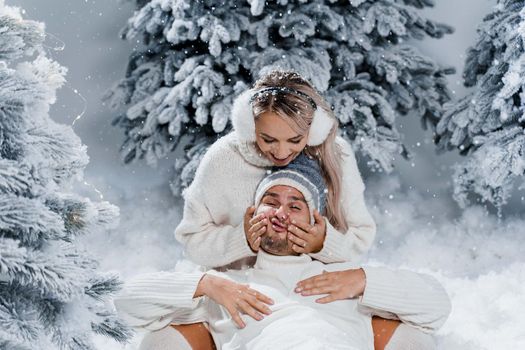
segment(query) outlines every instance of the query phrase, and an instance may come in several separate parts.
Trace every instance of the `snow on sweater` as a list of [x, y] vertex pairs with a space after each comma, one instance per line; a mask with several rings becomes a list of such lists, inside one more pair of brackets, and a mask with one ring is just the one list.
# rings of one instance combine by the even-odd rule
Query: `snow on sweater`
[[434, 332], [444, 323], [450, 312], [450, 302], [447, 294], [439, 283], [432, 277], [404, 270], [396, 271], [381, 267], [365, 267], [366, 285], [363, 296], [357, 299], [341, 300], [326, 304], [315, 303], [318, 296], [305, 297], [293, 292], [297, 281], [319, 274], [324, 270], [337, 271], [354, 267], [350, 263], [326, 264], [313, 260], [309, 255], [293, 256], [276, 256], [259, 251], [255, 267], [243, 271], [233, 270], [224, 273], [215, 271], [206, 272], [246, 284], [272, 298], [275, 302], [270, 307], [272, 313], [259, 322], [243, 314], [246, 328], [238, 329], [226, 310], [207, 297], [193, 298], [199, 282], [204, 272], [185, 273], [181, 272], [159, 272], [139, 276], [128, 282], [114, 301], [120, 316], [134, 328], [150, 330], [158, 330], [172, 323], [181, 324], [207, 322], [218, 349], [324, 349], [373, 350], [373, 333], [370, 316], [375, 315], [400, 320], [426, 332]]
[[[175, 231], [176, 238], [184, 245], [186, 257], [198, 264], [209, 267], [221, 267], [254, 255], [246, 240], [243, 225], [243, 217], [246, 209], [253, 204], [256, 187], [273, 163], [259, 153], [253, 143], [239, 141], [235, 131], [216, 141], [209, 149], [203, 158], [196, 172], [194, 180], [184, 193], [185, 204], [182, 220]], [[348, 142], [339, 137], [336, 142], [340, 145], [343, 154], [342, 167], [342, 186], [341, 201], [349, 228], [347, 232], [338, 232], [325, 218], [327, 229], [323, 248], [320, 252], [310, 255], [315, 259], [328, 263], [333, 262], [356, 262], [370, 247], [375, 236], [375, 223], [367, 209], [364, 199], [364, 185], [358, 169], [354, 154]]]

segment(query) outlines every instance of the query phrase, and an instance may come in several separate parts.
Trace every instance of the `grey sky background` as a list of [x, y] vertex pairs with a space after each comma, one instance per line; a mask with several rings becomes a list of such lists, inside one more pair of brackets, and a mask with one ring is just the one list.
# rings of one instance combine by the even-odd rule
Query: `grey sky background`
[[[24, 7], [27, 18], [45, 22], [48, 35], [47, 45], [49, 55], [68, 68], [67, 85], [59, 91], [58, 102], [52, 107], [52, 117], [58, 121], [71, 124], [76, 117], [84, 111], [82, 118], [75, 122], [74, 129], [88, 147], [88, 153], [91, 160], [85, 172], [86, 185], [84, 191], [92, 195], [96, 193], [92, 186], [102, 193], [105, 199], [117, 203], [132, 195], [143, 193], [146, 199], [150, 189], [166, 183], [175, 155], [155, 169], [149, 167], [143, 162], [123, 166], [118, 153], [118, 149], [123, 139], [123, 131], [110, 125], [115, 114], [102, 104], [101, 99], [105, 91], [124, 75], [128, 57], [134, 44], [121, 40], [118, 36], [119, 31], [134, 11], [133, 7], [128, 1], [106, 0], [83, 0], [71, 1], [49, 0], [7, 0], [6, 4]], [[461, 78], [466, 49], [473, 44], [476, 37], [476, 27], [497, 0], [436, 0], [436, 7], [424, 11], [428, 17], [452, 25], [456, 32], [441, 39], [427, 39], [417, 44], [425, 54], [433, 57], [442, 65], [455, 67], [458, 73], [449, 77], [450, 87], [459, 98], [466, 93]], [[450, 191], [450, 165], [462, 158], [454, 154], [435, 155], [430, 133], [421, 129], [417, 118], [408, 116], [397, 121], [407, 143], [414, 156], [411, 161], [397, 160], [395, 174], [400, 177], [404, 186], [429, 193]], [[505, 211], [512, 213], [523, 209], [524, 204], [520, 194], [515, 196]], [[367, 176], [365, 168], [360, 167]]]

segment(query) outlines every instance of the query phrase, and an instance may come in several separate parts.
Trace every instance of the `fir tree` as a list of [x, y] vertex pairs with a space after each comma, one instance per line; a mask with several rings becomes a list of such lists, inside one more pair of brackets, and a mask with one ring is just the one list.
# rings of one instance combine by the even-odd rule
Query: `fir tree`
[[129, 336], [131, 331], [121, 323], [108, 303], [109, 294], [118, 289], [120, 283], [116, 275], [99, 272], [97, 262], [77, 242], [77, 236], [108, 228], [116, 223], [118, 208], [106, 202], [95, 202], [74, 194], [71, 188], [82, 176], [82, 172], [88, 161], [85, 147], [70, 126], [55, 123], [49, 116], [49, 107], [55, 100], [55, 92], [65, 81], [65, 68], [45, 56], [43, 48], [45, 34], [43, 24], [23, 19], [19, 9], [7, 6], [0, 0], [0, 349], [94, 349], [92, 338], [95, 332], [124, 342]]
[[449, 72], [421, 54], [407, 41], [426, 37], [438, 37], [451, 32], [451, 28], [423, 18], [419, 9], [433, 5], [433, 0], [321, 0], [317, 1], [297, 0], [198, 1], [180, 0], [135, 0], [137, 10], [122, 32], [122, 38], [143, 42], [131, 55], [125, 78], [118, 82], [106, 97], [110, 106], [124, 111], [113, 122], [125, 130], [125, 141], [121, 149], [125, 163], [143, 158], [152, 165], [166, 156], [180, 144], [185, 144], [185, 158], [177, 160], [173, 188], [176, 195], [191, 182], [195, 169], [208, 146], [217, 138], [230, 130], [229, 118], [232, 101], [240, 92], [250, 87], [260, 75], [275, 67], [295, 70], [307, 78], [327, 97], [341, 123], [342, 134], [367, 158], [372, 169], [390, 171], [395, 154], [408, 155], [395, 124], [397, 117], [414, 110], [425, 126], [433, 127], [442, 114], [442, 105], [451, 99], [444, 76]]
[[522, 182], [525, 171], [525, 18], [525, 0], [499, 0], [492, 13], [485, 17], [478, 31], [479, 36], [475, 46], [469, 49], [464, 72], [465, 86], [474, 87], [473, 92], [455, 104], [449, 106], [437, 126], [436, 142], [441, 150], [459, 149], [460, 154], [467, 156], [464, 162], [455, 166], [454, 181], [454, 197], [464, 207], [470, 200], [469, 193], [475, 193], [480, 200], [490, 202], [500, 208], [508, 199], [517, 180]]

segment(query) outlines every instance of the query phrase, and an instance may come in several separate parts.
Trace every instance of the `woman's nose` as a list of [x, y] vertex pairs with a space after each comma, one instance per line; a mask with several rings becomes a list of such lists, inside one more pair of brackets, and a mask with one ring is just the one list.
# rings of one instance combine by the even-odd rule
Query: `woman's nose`
[[275, 156], [280, 159], [284, 159], [284, 158], [288, 157], [288, 149], [283, 145], [278, 145], [277, 147]]

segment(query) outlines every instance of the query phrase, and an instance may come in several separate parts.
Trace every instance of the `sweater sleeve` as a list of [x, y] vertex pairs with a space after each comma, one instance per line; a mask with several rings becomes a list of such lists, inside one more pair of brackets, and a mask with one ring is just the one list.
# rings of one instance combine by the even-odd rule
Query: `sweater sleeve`
[[366, 285], [365, 290], [359, 302], [360, 307], [376, 315], [386, 318], [396, 318], [427, 333], [435, 332], [444, 324], [451, 311], [451, 303], [447, 293], [440, 283], [434, 277], [405, 270], [392, 270], [380, 267], [364, 267], [366, 278]]
[[140, 275], [125, 283], [124, 288], [114, 297], [114, 303], [120, 317], [132, 327], [139, 329], [152, 331], [161, 329], [172, 323], [186, 324], [206, 321], [208, 298], [193, 298], [198, 285], [204, 273], [200, 272], [185, 273], [181, 272], [159, 272]]
[[244, 231], [243, 222], [237, 225], [223, 224], [217, 223], [212, 216], [207, 205], [210, 191], [227, 191], [227, 188], [218, 188], [213, 184], [213, 179], [224, 177], [223, 170], [216, 164], [228, 161], [228, 150], [220, 139], [208, 151], [203, 158], [196, 172], [193, 182], [186, 190], [184, 194], [184, 204], [183, 217], [175, 231], [176, 239], [184, 245], [185, 253], [188, 258], [197, 264], [213, 268], [227, 265], [240, 259], [256, 255], [248, 245]]
[[367, 252], [371, 245], [374, 239], [376, 231], [376, 226], [374, 221], [366, 206], [364, 195], [365, 186], [358, 169], [354, 153], [347, 141], [338, 138], [338, 144], [341, 146], [343, 154], [342, 171], [342, 186], [341, 201], [348, 226], [348, 230], [344, 232], [339, 231], [325, 219], [326, 225], [326, 235], [323, 247], [321, 251], [314, 254], [310, 254], [313, 258], [325, 263], [342, 262], [355, 262], [359, 260], [363, 254]]

